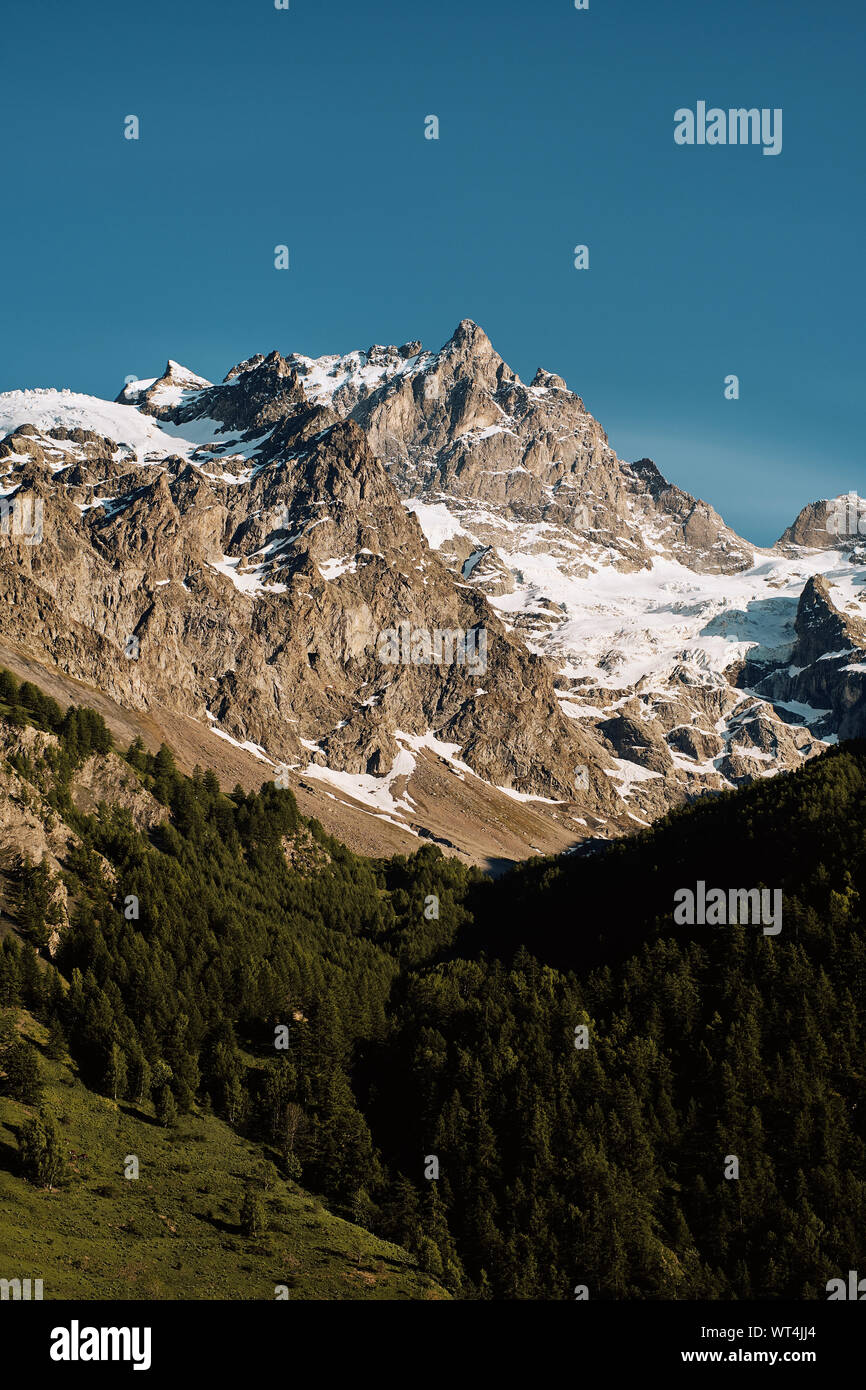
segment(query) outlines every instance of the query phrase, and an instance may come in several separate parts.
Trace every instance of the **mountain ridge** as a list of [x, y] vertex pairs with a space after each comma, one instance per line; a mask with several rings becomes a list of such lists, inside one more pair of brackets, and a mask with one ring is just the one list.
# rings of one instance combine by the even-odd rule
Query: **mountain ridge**
[[[320, 359], [269, 352], [239, 362], [215, 385], [169, 358], [163, 376], [126, 383], [113, 404], [62, 392], [19, 392], [0, 397], [0, 467], [9, 504], [46, 510], [51, 521], [39, 546], [11, 534], [0, 559], [4, 607], [0, 635], [48, 661], [142, 711], [156, 704], [201, 721], [293, 780], [302, 777], [421, 838], [432, 831], [431, 798], [414, 795], [436, 765], [445, 771], [431, 797], [452, 805], [471, 787], [494, 851], [504, 800], [529, 803], [557, 842], [620, 835], [674, 804], [797, 764], [865, 718], [849, 672], [827, 664], [820, 707], [780, 675], [797, 645], [797, 609], [814, 574], [824, 574], [829, 602], [851, 616], [854, 649], [861, 650], [861, 548], [836, 535], [834, 546], [801, 544], [816, 534], [821, 507], [811, 503], [772, 549], [751, 547], [707, 504], [669, 483], [650, 459], [618, 460], [602, 427], [560, 377], [539, 368], [529, 387], [509, 368], [479, 325], [465, 319], [438, 353], [415, 341]], [[383, 634], [408, 632], [401, 659], [382, 664]], [[465, 853], [465, 829], [438, 825], [435, 836]], [[483, 632], [486, 667], [475, 670], [452, 653], [479, 647]]]

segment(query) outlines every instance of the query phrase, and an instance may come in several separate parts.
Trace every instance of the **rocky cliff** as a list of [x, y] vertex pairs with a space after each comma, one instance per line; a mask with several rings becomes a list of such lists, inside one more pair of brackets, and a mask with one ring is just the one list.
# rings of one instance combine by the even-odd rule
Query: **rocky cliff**
[[0, 552], [0, 638], [134, 711], [195, 721], [260, 763], [262, 774], [315, 785], [329, 798], [417, 838], [430, 836], [477, 859], [508, 857], [622, 832], [682, 800], [795, 765], [829, 738], [860, 729], [858, 653], [864, 646], [863, 625], [833, 606], [841, 584], [848, 607], [859, 605], [862, 564], [858, 545], [824, 546], [813, 503], [772, 551], [759, 551], [729, 529], [712, 507], [669, 484], [651, 461], [622, 462], [579, 396], [542, 368], [526, 386], [498, 355], [482, 329], [465, 319], [440, 352], [414, 342], [317, 360], [274, 352], [240, 362], [216, 385], [170, 360], [161, 377], [127, 384], [114, 403], [64, 392], [21, 391], [0, 398], [0, 468], [4, 513]]

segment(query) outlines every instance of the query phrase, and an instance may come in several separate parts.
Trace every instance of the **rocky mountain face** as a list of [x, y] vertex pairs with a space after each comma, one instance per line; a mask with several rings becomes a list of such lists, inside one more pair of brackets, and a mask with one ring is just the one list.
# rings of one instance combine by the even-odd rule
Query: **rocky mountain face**
[[790, 527], [785, 530], [777, 543], [777, 548], [787, 553], [795, 553], [800, 549], [821, 549], [842, 551], [850, 554], [862, 564], [866, 558], [866, 502], [852, 492], [837, 498], [813, 502], [803, 508]]
[[64, 392], [22, 391], [0, 396], [0, 638], [135, 711], [166, 712], [198, 723], [259, 762], [263, 773], [317, 788], [339, 805], [485, 861], [622, 833], [682, 799], [794, 766], [831, 738], [860, 731], [862, 557], [857, 544], [825, 546], [816, 539], [819, 516], [807, 508], [772, 551], [755, 551], [708, 506], [668, 483], [651, 461], [621, 462], [600, 426], [559, 376], [539, 369], [529, 387], [502, 361], [481, 329], [467, 319], [437, 354], [414, 342], [317, 360], [274, 352], [239, 363], [216, 385], [170, 361], [161, 377], [127, 384], [114, 403]]
[[810, 504], [771, 551], [759, 551], [733, 532], [711, 507], [668, 483], [649, 459], [626, 463], [617, 458], [604, 431], [562, 379], [540, 367], [529, 387], [504, 363], [478, 325], [465, 320], [440, 353], [423, 352], [418, 342], [339, 358], [291, 359], [309, 393], [361, 424], [431, 544], [460, 579], [485, 593], [507, 627], [553, 666], [561, 709], [594, 733], [618, 761], [612, 780], [633, 817], [651, 819], [674, 800], [731, 785], [790, 766], [816, 751], [821, 738], [838, 735], [835, 717], [795, 695], [777, 705], [742, 678], [747, 661], [760, 678], [790, 663], [800, 594], [817, 568], [845, 587], [844, 602], [859, 606], [863, 542], [857, 542], [850, 499]]
[[[539, 368], [530, 386], [525, 386], [496, 353], [484, 331], [468, 320], [461, 323], [450, 342], [434, 357], [418, 353], [412, 371], [402, 370], [354, 405], [350, 413], [365, 429], [375, 451], [387, 461], [403, 497], [453, 498], [455, 517], [465, 516], [491, 542], [506, 539], [505, 521], [518, 521], [543, 531], [536, 544], [543, 551], [546, 535], [564, 549], [579, 550], [578, 569], [586, 573], [603, 559], [624, 570], [642, 569], [659, 549], [669, 550], [695, 570], [723, 572], [747, 567], [751, 560], [750, 547], [726, 527], [711, 508], [668, 484], [649, 459], [630, 466], [618, 461], [602, 428], [560, 377]], [[503, 509], [488, 519], [475, 514], [486, 507]], [[340, 403], [349, 401], [344, 387]]]
[[[69, 924], [68, 898], [62, 872], [68, 853], [82, 844], [78, 835], [60, 817], [48, 797], [55, 787], [54, 775], [48, 761], [59, 745], [56, 736], [28, 727], [18, 729], [0, 721], [0, 940], [4, 934], [4, 923], [15, 916], [14, 894], [18, 871], [26, 862], [46, 864], [54, 881], [52, 903], [56, 925], [49, 938], [49, 950], [53, 953], [61, 933]], [[136, 828], [146, 832], [168, 818], [168, 811], [144, 789], [129, 766], [115, 752], [88, 757], [70, 778], [70, 795], [75, 808], [85, 814], [94, 813], [100, 802], [127, 810]], [[103, 858], [101, 866], [110, 879], [113, 871]]]
[[799, 603], [795, 625], [796, 639], [788, 663], [765, 672], [756, 667], [750, 672], [756, 689], [784, 708], [810, 710], [810, 723], [816, 734], [829, 740], [863, 737], [866, 732], [866, 620], [842, 611], [833, 602], [831, 587], [823, 576], [815, 575], [806, 584]]

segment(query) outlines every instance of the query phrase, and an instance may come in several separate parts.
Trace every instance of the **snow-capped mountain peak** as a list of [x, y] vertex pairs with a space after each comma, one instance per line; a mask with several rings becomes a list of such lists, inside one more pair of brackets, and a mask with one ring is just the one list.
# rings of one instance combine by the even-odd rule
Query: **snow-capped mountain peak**
[[[0, 631], [131, 705], [180, 710], [265, 762], [283, 761], [310, 782], [356, 800], [380, 819], [468, 846], [480, 815], [491, 852], [504, 817], [529, 848], [618, 833], [678, 801], [791, 767], [837, 737], [866, 730], [866, 587], [859, 497], [808, 504], [772, 550], [753, 546], [729, 528], [710, 505], [672, 485], [650, 459], [619, 460], [602, 427], [560, 376], [540, 368], [527, 386], [468, 318], [437, 353], [414, 342], [316, 358], [273, 351], [238, 362], [216, 385], [170, 359], [161, 376], [128, 382], [114, 403], [66, 391], [19, 391], [0, 396], [0, 492], [45, 507], [44, 538], [0, 549], [6, 591]], [[377, 660], [377, 633], [485, 632], [486, 670]], [[131, 633], [145, 654], [132, 665], [123, 654]], [[470, 791], [474, 811], [456, 813]]]

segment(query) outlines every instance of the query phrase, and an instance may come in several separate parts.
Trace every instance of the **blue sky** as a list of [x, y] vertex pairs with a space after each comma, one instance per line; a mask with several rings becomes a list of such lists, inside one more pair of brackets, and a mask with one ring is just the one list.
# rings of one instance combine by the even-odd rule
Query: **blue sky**
[[[255, 351], [335, 352], [416, 338], [436, 349], [464, 316], [480, 322], [510, 365], [526, 378], [540, 365], [563, 375], [603, 424], [621, 457], [652, 457], [668, 478], [713, 503], [733, 526], [755, 541], [771, 542], [804, 502], [863, 485], [863, 111], [864, 8], [853, 0], [593, 0], [579, 13], [571, 0], [440, 0], [292, 0], [288, 12], [262, 0], [150, 0], [146, 6], [9, 0], [4, 11], [0, 130], [5, 209], [0, 222], [0, 389], [57, 385], [112, 398], [127, 375], [158, 375], [169, 355], [214, 380]], [[776, 158], [753, 147], [679, 147], [673, 141], [674, 111], [702, 100], [720, 107], [783, 108], [783, 150]], [[724, 400], [724, 379], [733, 372], [740, 378], [740, 400]], [[123, 139], [124, 116], [139, 115], [141, 139]], [[590, 246], [590, 270], [574, 270], [573, 247]], [[276, 244], [290, 246], [291, 270], [274, 270]], [[440, 119], [440, 140], [424, 140], [424, 119]]]

